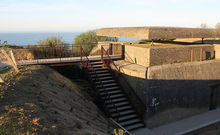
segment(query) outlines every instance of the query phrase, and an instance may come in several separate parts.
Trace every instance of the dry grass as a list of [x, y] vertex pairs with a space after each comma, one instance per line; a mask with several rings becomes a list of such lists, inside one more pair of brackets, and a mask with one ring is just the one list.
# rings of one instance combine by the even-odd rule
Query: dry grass
[[3, 77], [7, 83], [3, 85], [0, 85], [0, 134], [48, 134], [66, 134], [64, 135], [73, 134], [92, 134], [90, 133], [101, 135], [108, 134], [112, 129], [108, 125], [107, 119], [103, 115], [96, 106], [91, 101], [87, 100], [77, 85], [76, 85], [69, 80], [50, 68], [43, 66], [32, 66], [30, 67], [25, 67], [21, 68], [21, 72], [17, 74], [14, 73], [13, 70], [5, 71]]

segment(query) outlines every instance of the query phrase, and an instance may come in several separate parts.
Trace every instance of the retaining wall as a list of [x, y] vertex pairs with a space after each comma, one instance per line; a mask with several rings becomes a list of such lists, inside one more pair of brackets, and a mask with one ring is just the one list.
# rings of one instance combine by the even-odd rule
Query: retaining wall
[[[214, 60], [210, 60], [212, 61], [194, 62], [184, 63], [164, 65], [160, 66], [154, 66], [147, 68], [138, 66], [143, 70], [139, 70], [136, 66], [136, 71], [131, 68], [128, 63], [122, 66], [120, 63], [116, 63], [122, 70], [123, 68], [124, 75], [127, 79], [137, 94], [146, 106], [148, 111], [155, 111], [155, 109], [158, 111], [174, 107], [194, 107], [207, 108], [208, 111], [210, 100], [210, 95], [211, 89], [209, 85], [215, 83], [220, 82], [220, 61]], [[218, 101], [220, 104], [220, 97]]]

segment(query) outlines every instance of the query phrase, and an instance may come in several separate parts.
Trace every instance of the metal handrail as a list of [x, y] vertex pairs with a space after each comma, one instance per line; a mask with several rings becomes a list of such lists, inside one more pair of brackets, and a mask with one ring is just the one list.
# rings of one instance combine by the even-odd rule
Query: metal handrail
[[[110, 61], [111, 64], [112, 63], [116, 69], [116, 70], [120, 76], [122, 72], [121, 71], [115, 64], [114, 62], [109, 55], [106, 50], [102, 47], [101, 46], [101, 51], [103, 51], [102, 54], [103, 56], [103, 52], [105, 52], [107, 56], [109, 61]], [[110, 69], [113, 74], [114, 74], [111, 67], [110, 68], [109, 64], [110, 63], [105, 62], [105, 58], [104, 60], [102, 55], [102, 60], [104, 61], [106, 66]], [[130, 87], [128, 88], [132, 90], [132, 88], [124, 77], [122, 75], [122, 79], [129, 85], [126, 86]], [[143, 104], [141, 100], [139, 98], [139, 102], [142, 104]], [[138, 97], [135, 92], [134, 94]], [[117, 77], [114, 78], [117, 79]], [[141, 115], [140, 113], [139, 115]]]
[[[111, 100], [110, 95], [107, 91], [104, 87], [103, 83], [102, 82], [98, 77], [96, 73], [96, 72], [92, 66], [90, 61], [84, 51], [82, 47], [80, 48], [81, 50], [81, 61], [83, 61], [82, 56], [83, 58], [83, 54], [84, 54], [87, 60], [87, 62], [86, 60], [87, 64], [86, 67], [87, 69], [89, 64], [92, 70], [92, 72], [95, 72], [96, 78], [97, 81], [97, 78], [100, 83], [101, 81], [101, 85], [102, 87], [101, 88], [105, 89], [104, 91], [105, 95], [104, 98], [104, 102], [106, 99], [110, 100], [111, 105], [112, 103], [112, 98]], [[119, 115], [120, 117], [120, 114], [117, 109], [115, 105], [116, 104], [113, 104], [115, 109], [116, 109], [116, 111]], [[106, 106], [105, 105], [105, 109], [108, 110]], [[108, 116], [110, 114], [108, 111]], [[103, 103], [106, 105], [106, 102]]]
[[111, 117], [110, 120], [120, 128], [125, 131], [128, 135], [134, 135], [131, 133], [117, 122], [113, 119]]

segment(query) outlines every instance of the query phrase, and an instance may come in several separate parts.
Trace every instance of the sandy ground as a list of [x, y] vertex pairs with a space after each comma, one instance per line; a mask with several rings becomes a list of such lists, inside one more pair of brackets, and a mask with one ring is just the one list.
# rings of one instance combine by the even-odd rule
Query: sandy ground
[[42, 66], [32, 66], [21, 68], [21, 72], [15, 75], [12, 70], [0, 74], [6, 80], [7, 84], [0, 84], [0, 134], [45, 134], [62, 135], [89, 134], [87, 135], [93, 134], [102, 135], [109, 134], [113, 131], [107, 120], [94, 103], [87, 98], [77, 85], [73, 83], [69, 80], [57, 72], [48, 67]]

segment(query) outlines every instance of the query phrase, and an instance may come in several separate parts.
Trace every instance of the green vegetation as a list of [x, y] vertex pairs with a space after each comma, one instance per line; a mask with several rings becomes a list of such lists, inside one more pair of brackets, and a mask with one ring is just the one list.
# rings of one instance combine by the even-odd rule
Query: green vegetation
[[101, 36], [97, 36], [95, 31], [90, 31], [83, 33], [79, 35], [76, 38], [75, 36], [74, 42], [73, 44], [82, 46], [84, 51], [87, 53], [89, 53], [93, 47], [97, 45], [98, 42], [111, 41], [118, 41], [118, 39], [117, 38], [107, 37]]
[[38, 41], [38, 45], [42, 46], [57, 47], [61, 46], [65, 44], [62, 40], [62, 37], [58, 37], [60, 36], [56, 37], [48, 37], [43, 40]]

